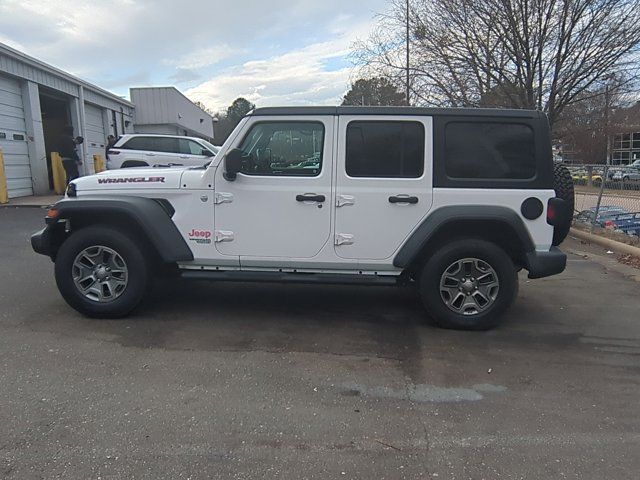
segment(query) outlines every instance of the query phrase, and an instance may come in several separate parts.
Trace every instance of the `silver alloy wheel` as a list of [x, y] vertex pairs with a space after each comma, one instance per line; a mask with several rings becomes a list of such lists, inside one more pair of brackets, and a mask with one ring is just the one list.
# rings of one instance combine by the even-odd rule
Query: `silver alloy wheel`
[[498, 295], [499, 287], [499, 280], [495, 271], [486, 261], [475, 258], [464, 258], [453, 263], [442, 274], [440, 282], [440, 296], [450, 310], [463, 315], [476, 315], [490, 307], [495, 301]]
[[90, 300], [103, 303], [112, 301], [119, 297], [125, 290], [128, 282], [128, 270], [124, 259], [113, 249], [103, 246], [90, 246], [81, 251], [76, 257], [72, 266], [72, 274], [75, 285], [84, 296]]

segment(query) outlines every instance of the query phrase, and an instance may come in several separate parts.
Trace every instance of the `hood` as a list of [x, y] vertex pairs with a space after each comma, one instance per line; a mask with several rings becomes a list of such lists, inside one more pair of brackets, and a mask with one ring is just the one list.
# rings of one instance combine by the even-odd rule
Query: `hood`
[[96, 174], [79, 178], [73, 181], [76, 186], [76, 191], [93, 191], [135, 189], [178, 189], [180, 186], [180, 180], [184, 172], [188, 167], [153, 168], [147, 167], [138, 167], [134, 168], [129, 168], [113, 170], [109, 170]]

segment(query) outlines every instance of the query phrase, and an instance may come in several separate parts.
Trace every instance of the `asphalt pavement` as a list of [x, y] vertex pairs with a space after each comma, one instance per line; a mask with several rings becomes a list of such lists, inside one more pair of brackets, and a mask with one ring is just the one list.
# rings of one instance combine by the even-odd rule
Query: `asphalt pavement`
[[31, 252], [28, 235], [43, 225], [41, 209], [1, 208], [0, 217], [0, 478], [15, 479], [161, 479], [249, 478], [270, 479], [434, 479], [636, 479], [640, 468], [640, 285], [631, 268], [619, 267], [613, 258], [572, 240], [563, 246], [571, 252], [567, 271], [558, 277], [529, 281], [522, 275], [519, 296], [504, 325], [490, 332], [459, 332], [436, 329], [426, 322], [415, 292], [407, 288], [160, 282], [140, 310], [127, 320], [88, 320], [68, 307], [56, 291], [51, 260]]

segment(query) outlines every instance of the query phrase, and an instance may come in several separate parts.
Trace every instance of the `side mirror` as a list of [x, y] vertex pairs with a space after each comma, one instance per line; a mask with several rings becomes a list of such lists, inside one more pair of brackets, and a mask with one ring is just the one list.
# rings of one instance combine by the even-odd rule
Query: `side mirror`
[[224, 163], [225, 169], [223, 176], [227, 181], [233, 181], [237, 178], [237, 173], [241, 171], [242, 165], [243, 155], [243, 151], [239, 149], [233, 149], [226, 154]]
[[212, 157], [216, 154], [207, 149], [202, 149], [202, 153], [201, 154], [206, 157]]

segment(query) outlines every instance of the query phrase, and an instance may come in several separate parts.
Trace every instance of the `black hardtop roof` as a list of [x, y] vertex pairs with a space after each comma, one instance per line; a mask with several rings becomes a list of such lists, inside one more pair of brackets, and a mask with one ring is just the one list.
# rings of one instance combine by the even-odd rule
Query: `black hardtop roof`
[[394, 115], [425, 116], [485, 116], [515, 118], [539, 118], [545, 115], [541, 112], [534, 110], [488, 108], [434, 108], [390, 106], [292, 106], [290, 107], [267, 107], [257, 108], [247, 115], [252, 116], [316, 115]]

